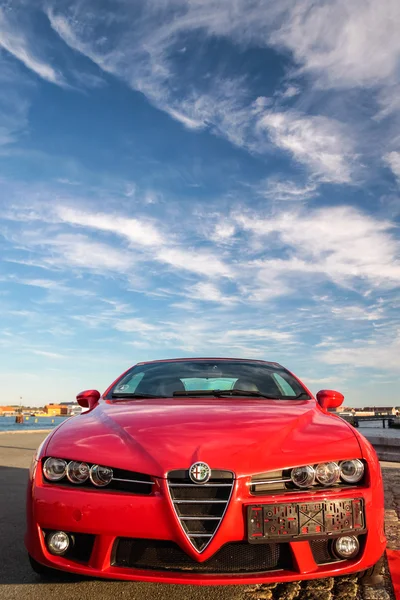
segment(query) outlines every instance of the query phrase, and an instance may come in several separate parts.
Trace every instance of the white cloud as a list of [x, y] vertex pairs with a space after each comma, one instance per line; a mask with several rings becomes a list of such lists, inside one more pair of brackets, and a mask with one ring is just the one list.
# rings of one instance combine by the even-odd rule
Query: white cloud
[[355, 305], [348, 305], [346, 306], [336, 306], [331, 309], [332, 314], [336, 317], [347, 320], [354, 321], [360, 320], [373, 321], [379, 320], [384, 318], [384, 312], [383, 307], [363, 307]]
[[324, 182], [343, 183], [349, 183], [352, 179], [352, 165], [356, 157], [351, 139], [346, 135], [343, 125], [335, 120], [320, 116], [305, 116], [292, 111], [284, 112], [268, 112], [260, 117], [258, 123], [259, 130], [266, 130], [275, 144], [280, 148], [290, 153], [294, 158], [308, 167], [314, 175]]
[[283, 343], [293, 342], [294, 338], [293, 334], [289, 332], [284, 332], [277, 330], [258, 328], [254, 329], [232, 329], [227, 331], [224, 335], [224, 339], [227, 343], [234, 338], [239, 340], [254, 341], [268, 340]]
[[258, 281], [270, 282], [272, 288], [277, 284], [277, 278], [285, 281], [291, 274], [304, 275], [308, 274], [326, 278], [340, 285], [362, 285], [368, 283], [375, 287], [394, 288], [400, 283], [399, 243], [393, 235], [394, 225], [388, 221], [379, 220], [354, 208], [341, 206], [308, 211], [282, 212], [267, 219], [253, 214], [236, 214], [237, 223], [245, 230], [253, 232], [258, 239], [264, 237], [269, 240], [273, 248], [288, 248], [287, 258], [262, 258], [252, 262], [256, 268]]
[[50, 65], [35, 54], [36, 44], [29, 41], [20, 28], [13, 23], [7, 16], [4, 10], [0, 6], [0, 46], [24, 64], [27, 68], [35, 73], [40, 77], [52, 83], [59, 85], [65, 85], [65, 82], [61, 74]]
[[345, 343], [339, 348], [334, 348], [320, 355], [319, 358], [322, 362], [333, 365], [342, 364], [355, 366], [358, 368], [367, 368], [388, 371], [400, 372], [400, 364], [398, 358], [400, 355], [400, 332], [393, 332], [389, 336], [370, 339], [366, 342], [352, 346]]
[[396, 178], [400, 181], [400, 152], [393, 151], [389, 153], [387, 153], [384, 157], [384, 159], [387, 164], [391, 169]]
[[271, 177], [260, 184], [258, 188], [258, 193], [262, 196], [270, 200], [285, 201], [303, 201], [314, 197], [318, 195], [317, 184], [313, 182], [310, 182], [304, 185], [299, 185], [292, 181], [283, 179], [276, 177]]
[[219, 288], [214, 284], [210, 282], [200, 282], [187, 289], [188, 296], [194, 300], [198, 300], [210, 302], [213, 302], [224, 305], [232, 305], [238, 302], [238, 298], [231, 294], [223, 294]]
[[70, 268], [82, 268], [94, 270], [114, 272], [129, 272], [132, 268], [134, 261], [131, 251], [116, 248], [110, 245], [94, 241], [82, 235], [63, 234], [58, 236], [51, 240], [46, 241], [44, 244], [52, 249], [54, 255], [42, 259], [49, 265], [55, 266], [66, 265]]
[[29, 82], [24, 81], [19, 72], [8, 58], [0, 51], [0, 148], [2, 148], [2, 154], [8, 153], [5, 147], [17, 141], [20, 134], [26, 128], [28, 121], [28, 113], [30, 105], [29, 99]]
[[55, 209], [55, 213], [61, 222], [104, 231], [113, 233], [125, 237], [132, 243], [147, 247], [157, 246], [163, 243], [163, 239], [162, 235], [152, 223], [137, 219], [102, 213], [96, 213], [86, 212], [73, 208], [61, 206]]
[[304, 0], [300, 3], [293, 1], [281, 2], [281, 8], [286, 9], [281, 27], [271, 33], [272, 43], [289, 49], [303, 69], [316, 77], [320, 86], [337, 87], [375, 86], [396, 78], [400, 56], [400, 37], [398, 33], [398, 24], [400, 20], [400, 3], [396, 0], [382, 0], [378, 3], [373, 0], [335, 0], [316, 4], [311, 0]]
[[34, 349], [32, 349], [31, 352], [36, 355], [43, 356], [47, 358], [55, 359], [60, 360], [58, 359], [63, 359], [67, 358], [63, 355], [58, 353], [40, 350]]
[[186, 248], [163, 247], [156, 255], [158, 261], [165, 263], [176, 269], [187, 271], [203, 276], [214, 277], [218, 276], [229, 277], [233, 277], [233, 271], [231, 267], [219, 259], [214, 253]]
[[[244, 0], [237, 0], [233, 8], [230, 0], [191, 0], [173, 0], [160, 4], [140, 4], [139, 17], [136, 9], [126, 6], [127, 22], [117, 24], [121, 30], [117, 36], [113, 28], [115, 17], [103, 11], [98, 14], [89, 10], [90, 3], [74, 4], [65, 11], [56, 6], [46, 10], [51, 25], [65, 43], [94, 61], [101, 69], [122, 79], [134, 89], [143, 93], [151, 103], [191, 130], [207, 128], [238, 146], [251, 152], [264, 154], [270, 151], [271, 143], [288, 152], [321, 182], [350, 183], [354, 179], [358, 145], [354, 139], [360, 132], [349, 130], [349, 125], [327, 116], [311, 116], [289, 110], [284, 112], [279, 104], [298, 95], [300, 90], [296, 84], [286, 84], [270, 98], [253, 98], [249, 81], [242, 77], [228, 78], [216, 71], [198, 72], [199, 63], [195, 61], [192, 80], [176, 61], [177, 52], [188, 35], [201, 32], [203, 38], [224, 37], [240, 47], [276, 47], [290, 50], [303, 71], [312, 74], [319, 85], [342, 88], [390, 83], [400, 54], [397, 31], [393, 19], [398, 15], [397, 0], [383, 0], [384, 7], [379, 7], [371, 0], [357, 0], [350, 6], [343, 0], [335, 0], [316, 7], [311, 0], [304, 0], [300, 5], [293, 0], [285, 0], [267, 5], [260, 0], [249, 3]], [[289, 189], [284, 199], [297, 197]], [[307, 198], [312, 194], [306, 184], [304, 193]], [[99, 30], [98, 37], [93, 37], [93, 29]]]
[[146, 322], [139, 318], [130, 318], [126, 319], [120, 319], [115, 322], [114, 327], [116, 329], [124, 332], [144, 334], [156, 331], [157, 330], [157, 326]]

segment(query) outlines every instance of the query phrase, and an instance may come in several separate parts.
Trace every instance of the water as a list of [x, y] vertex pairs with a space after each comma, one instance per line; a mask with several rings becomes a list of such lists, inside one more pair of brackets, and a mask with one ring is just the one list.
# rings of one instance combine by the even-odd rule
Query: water
[[370, 437], [377, 437], [396, 438], [400, 438], [400, 428], [388, 428], [386, 423], [386, 428], [383, 428], [382, 421], [378, 421], [374, 422], [370, 422], [360, 423], [358, 430], [362, 435], [368, 439]]
[[[24, 420], [22, 424], [15, 423], [15, 416], [11, 417], [0, 417], [0, 432], [9, 431], [25, 431], [39, 429], [52, 429], [68, 417], [24, 417]], [[369, 437], [377, 436], [389, 438], [400, 438], [400, 429], [395, 429], [383, 428], [382, 422], [376, 421], [378, 422], [368, 422], [361, 424], [358, 430], [361, 434], [368, 438]]]
[[15, 422], [15, 416], [6, 417], [2, 416], [0, 419], [0, 432], [11, 431], [22, 431], [46, 429], [52, 429], [69, 417], [40, 417], [24, 416], [24, 420], [23, 423], [19, 424]]

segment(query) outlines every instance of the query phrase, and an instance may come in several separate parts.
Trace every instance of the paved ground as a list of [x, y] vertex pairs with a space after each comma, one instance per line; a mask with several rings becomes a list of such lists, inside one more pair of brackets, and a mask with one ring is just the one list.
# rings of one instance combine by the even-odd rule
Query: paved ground
[[[70, 600], [75, 597], [81, 600], [113, 599], [117, 597], [142, 600], [180, 600], [185, 599], [202, 600], [206, 597], [210, 600], [322, 600], [393, 600], [394, 596], [386, 569], [384, 584], [377, 589], [359, 585], [355, 576], [298, 583], [261, 586], [197, 587], [125, 582], [111, 582], [95, 580], [76, 580], [64, 578], [51, 583], [42, 583], [30, 569], [23, 544], [25, 490], [28, 466], [33, 452], [44, 437], [45, 433], [0, 434], [0, 597], [4, 600], [54, 600]], [[386, 491], [388, 547], [400, 549], [400, 470], [398, 464], [383, 463]]]

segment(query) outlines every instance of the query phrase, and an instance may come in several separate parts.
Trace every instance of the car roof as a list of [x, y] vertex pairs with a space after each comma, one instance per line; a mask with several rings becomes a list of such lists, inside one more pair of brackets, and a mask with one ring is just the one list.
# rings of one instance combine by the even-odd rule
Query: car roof
[[164, 359], [149, 361], [145, 361], [137, 363], [137, 365], [152, 364], [174, 362], [190, 362], [213, 361], [231, 361], [249, 363], [258, 363], [283, 368], [279, 363], [260, 360], [258, 359], [229, 358], [219, 357], [188, 357], [184, 358], [180, 358]]

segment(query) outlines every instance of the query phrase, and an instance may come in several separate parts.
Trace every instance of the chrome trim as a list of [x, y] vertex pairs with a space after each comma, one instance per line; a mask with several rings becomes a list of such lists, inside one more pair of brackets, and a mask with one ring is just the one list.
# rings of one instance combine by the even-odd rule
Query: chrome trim
[[283, 483], [291, 482], [292, 481], [291, 478], [287, 479], [268, 480], [262, 481], [251, 481], [247, 483], [248, 486], [259, 485]]
[[226, 503], [226, 500], [176, 500], [172, 499], [172, 500], [175, 504], [189, 504], [187, 503], [194, 504], [207, 504], [222, 503]]
[[171, 483], [168, 485], [171, 487], [191, 487], [195, 488], [204, 487], [230, 487], [231, 485], [232, 484], [227, 484], [223, 483], [223, 484], [210, 483], [200, 484], [202, 483], [192, 484]]
[[155, 485], [155, 482], [148, 481], [143, 481], [131, 479], [126, 479], [113, 477], [111, 481], [115, 481], [133, 483], [137, 483], [147, 485]]
[[[176, 517], [179, 523], [179, 525], [183, 533], [195, 551], [199, 554], [204, 552], [216, 535], [220, 527], [229, 505], [232, 497], [236, 481], [234, 472], [230, 471], [232, 475], [231, 488], [229, 496], [227, 500], [207, 501], [189, 501], [174, 500], [171, 494], [170, 483], [167, 475], [166, 482], [166, 486], [169, 498]], [[225, 508], [221, 517], [218, 517], [220, 520], [213, 534], [209, 534], [209, 539], [205, 546], [200, 550], [195, 546], [190, 537], [196, 537], [196, 533], [191, 535], [185, 530], [183, 523], [184, 518], [182, 519], [177, 510], [175, 504], [194, 503], [200, 504], [209, 503], [223, 503], [226, 502]], [[173, 483], [171, 485], [173, 488]]]
[[222, 520], [222, 517], [203, 516], [199, 515], [200, 516], [190, 516], [184, 517], [180, 516], [180, 519], [183, 520]]
[[190, 537], [213, 537], [214, 534], [205, 534], [195, 533], [193, 534], [187, 534], [189, 538]]

